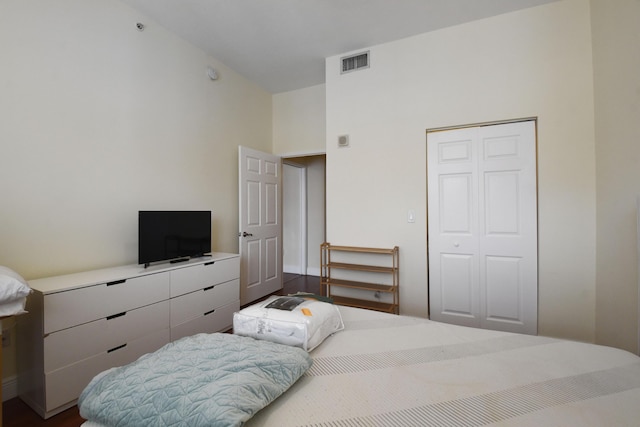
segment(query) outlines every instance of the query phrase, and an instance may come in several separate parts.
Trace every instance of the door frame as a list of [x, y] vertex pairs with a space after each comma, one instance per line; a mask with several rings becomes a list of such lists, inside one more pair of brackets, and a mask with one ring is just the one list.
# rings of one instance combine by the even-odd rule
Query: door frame
[[[538, 116], [532, 116], [530, 117], [525, 117], [521, 118], [511, 119], [496, 121], [491, 121], [481, 122], [469, 124], [448, 126], [432, 128], [426, 128], [426, 134], [443, 131], [454, 130], [477, 127], [481, 127], [499, 125], [516, 123], [523, 122], [533, 121], [536, 125], [536, 147], [537, 145], [537, 128]], [[537, 159], [537, 149], [536, 151], [536, 161]]]
[[637, 258], [638, 282], [638, 343], [637, 354], [640, 355], [640, 193], [637, 196], [637, 246], [638, 254]]

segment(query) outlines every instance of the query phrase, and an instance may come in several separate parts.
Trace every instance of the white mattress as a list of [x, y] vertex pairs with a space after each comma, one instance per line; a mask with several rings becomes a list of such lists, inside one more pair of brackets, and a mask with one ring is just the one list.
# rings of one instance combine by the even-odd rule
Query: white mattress
[[[628, 352], [612, 348], [575, 342], [462, 327], [413, 318], [357, 309], [340, 307], [346, 329], [330, 337], [311, 353], [315, 363], [310, 370], [284, 394], [249, 420], [247, 427], [328, 426], [407, 426], [444, 425], [457, 426], [490, 425], [513, 426], [637, 426], [640, 419], [640, 358]], [[84, 427], [99, 427], [89, 421]]]
[[346, 329], [329, 338], [312, 353], [314, 365], [290, 390], [251, 419], [246, 426], [385, 426], [465, 425], [560, 426], [637, 426], [640, 419], [640, 358], [622, 350], [574, 342], [461, 327], [419, 319], [341, 307]]

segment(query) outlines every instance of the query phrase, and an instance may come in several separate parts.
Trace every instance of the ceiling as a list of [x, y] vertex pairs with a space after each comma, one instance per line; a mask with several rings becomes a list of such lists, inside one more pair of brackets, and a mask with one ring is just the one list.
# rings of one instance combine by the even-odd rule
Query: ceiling
[[276, 93], [317, 85], [325, 82], [324, 58], [442, 28], [552, 2], [557, 0], [122, 0], [122, 1], [204, 51], [269, 92]]

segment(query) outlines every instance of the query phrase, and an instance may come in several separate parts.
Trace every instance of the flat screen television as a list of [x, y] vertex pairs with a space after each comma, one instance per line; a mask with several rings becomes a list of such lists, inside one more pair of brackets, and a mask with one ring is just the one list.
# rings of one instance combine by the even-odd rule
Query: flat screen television
[[164, 261], [176, 262], [185, 261], [193, 257], [200, 257], [211, 252], [211, 211], [139, 211], [138, 226], [139, 235], [138, 256], [138, 262], [146, 267], [152, 263]]

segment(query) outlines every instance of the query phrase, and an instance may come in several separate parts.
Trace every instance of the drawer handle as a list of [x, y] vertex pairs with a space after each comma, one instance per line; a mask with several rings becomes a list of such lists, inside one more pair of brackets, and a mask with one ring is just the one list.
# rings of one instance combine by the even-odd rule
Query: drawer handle
[[121, 280], [120, 280], [109, 282], [105, 285], [110, 286], [111, 286], [119, 284], [125, 283], [127, 279], [123, 279]]
[[126, 342], [125, 344], [123, 344], [119, 346], [113, 348], [107, 351], [107, 353], [111, 353], [112, 352], [123, 348], [127, 346]]
[[215, 312], [217, 310], [213, 309], [215, 310], [211, 310], [205, 313], [204, 312], [204, 316], [206, 316]]
[[204, 266], [207, 266], [215, 264], [215, 261], [212, 261], [204, 263]]
[[106, 317], [107, 320], [111, 320], [126, 315], [127, 312], [126, 311], [124, 312], [112, 315]]
[[203, 288], [203, 291], [207, 291], [212, 289], [216, 286], [214, 285], [211, 286]]

